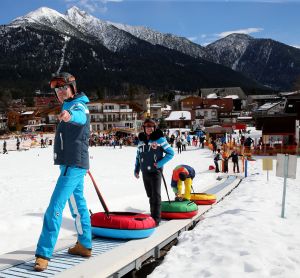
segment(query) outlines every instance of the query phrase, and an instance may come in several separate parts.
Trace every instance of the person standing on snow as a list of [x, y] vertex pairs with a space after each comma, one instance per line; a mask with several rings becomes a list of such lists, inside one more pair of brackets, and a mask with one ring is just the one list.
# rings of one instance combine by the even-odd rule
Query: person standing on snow
[[7, 144], [5, 140], [4, 139], [3, 146], [3, 154], [8, 154], [7, 148]]
[[237, 154], [239, 153], [235, 150], [237, 149], [233, 149], [233, 150], [228, 158], [232, 157], [230, 158], [232, 158], [233, 166], [233, 172], [235, 173], [237, 169], [237, 173], [239, 173], [240, 172], [239, 167], [239, 159], [238, 157], [243, 155]]
[[173, 158], [174, 152], [172, 148], [169, 144], [164, 136], [162, 131], [156, 128], [156, 123], [150, 119], [146, 119], [143, 124], [144, 132], [141, 132], [138, 137], [139, 141], [137, 148], [137, 152], [134, 173], [135, 177], [139, 179], [139, 174], [141, 169], [143, 176], [143, 180], [146, 193], [149, 199], [151, 215], [155, 221], [157, 226], [159, 225], [161, 218], [161, 179], [162, 173], [159, 172], [163, 170], [164, 165]]
[[182, 142], [180, 136], [177, 136], [176, 141], [176, 143], [178, 154], [181, 153], [182, 149]]
[[16, 145], [18, 152], [20, 149], [20, 141], [18, 137], [17, 136], [17, 141]]
[[66, 202], [68, 201], [71, 212], [75, 220], [75, 225], [78, 236], [78, 240], [74, 247], [68, 249], [68, 253], [85, 257], [91, 257], [92, 239], [90, 217], [89, 213], [83, 193], [84, 177], [89, 167], [88, 143], [89, 139], [89, 111], [86, 104], [90, 101], [84, 93], [77, 93], [75, 77], [68, 73], [63, 72], [53, 77], [50, 83], [50, 87], [54, 90], [59, 101], [62, 105], [62, 111], [59, 116], [60, 123], [58, 124], [55, 136], [54, 151], [54, 165], [60, 165], [60, 175], [58, 179], [48, 207], [45, 213], [42, 231], [37, 246], [35, 254], [36, 258], [34, 270], [41, 271], [47, 269], [48, 262], [51, 258], [56, 243], [62, 220], [62, 215]]
[[214, 157], [215, 171], [217, 173], [219, 173], [220, 172], [219, 167], [219, 160], [222, 160], [222, 155], [221, 157], [220, 149], [217, 149], [217, 151]]
[[[192, 180], [194, 179], [195, 175], [195, 170], [191, 166], [185, 165], [178, 165], [173, 171], [171, 183], [171, 186], [176, 196], [175, 201], [190, 200], [191, 196]], [[185, 192], [182, 198], [182, 185], [184, 181], [185, 188]]]

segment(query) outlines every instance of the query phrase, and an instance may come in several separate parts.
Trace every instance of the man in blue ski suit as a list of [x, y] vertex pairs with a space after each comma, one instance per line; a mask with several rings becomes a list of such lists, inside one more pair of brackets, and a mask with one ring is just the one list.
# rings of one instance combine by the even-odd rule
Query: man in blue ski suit
[[162, 131], [156, 128], [156, 123], [150, 119], [146, 119], [143, 124], [144, 132], [141, 132], [138, 137], [139, 141], [137, 149], [137, 153], [134, 173], [136, 178], [139, 178], [139, 173], [141, 169], [143, 176], [143, 180], [146, 193], [149, 199], [151, 215], [155, 221], [158, 226], [161, 219], [161, 175], [160, 171], [162, 171], [163, 167], [167, 162], [173, 158], [174, 154], [173, 148], [169, 144], [164, 136]]
[[58, 99], [62, 104], [62, 111], [59, 116], [60, 123], [58, 125], [55, 136], [54, 153], [54, 165], [60, 165], [60, 174], [51, 198], [50, 203], [45, 213], [42, 231], [37, 246], [36, 253], [36, 261], [34, 267], [35, 271], [42, 271], [47, 269], [48, 262], [51, 258], [58, 236], [62, 220], [62, 214], [67, 201], [68, 201], [71, 212], [75, 220], [75, 225], [78, 236], [78, 240], [74, 247], [69, 249], [67, 253], [86, 257], [90, 257], [92, 245], [90, 216], [83, 193], [84, 177], [89, 167], [88, 140], [89, 142], [89, 112], [86, 104], [90, 100], [82, 93], [77, 93], [75, 77], [68, 73], [63, 72], [53, 77], [50, 83], [51, 88], [54, 90]]

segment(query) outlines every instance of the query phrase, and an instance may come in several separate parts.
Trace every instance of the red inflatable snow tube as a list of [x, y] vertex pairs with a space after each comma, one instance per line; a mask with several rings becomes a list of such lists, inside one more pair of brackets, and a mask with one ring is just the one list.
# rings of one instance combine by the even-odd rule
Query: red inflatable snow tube
[[193, 200], [193, 202], [194, 202], [198, 205], [211, 205], [215, 203], [216, 201], [216, 199], [212, 199], [210, 200]]
[[198, 206], [193, 202], [189, 201], [185, 200], [187, 201], [173, 201], [167, 202], [169, 201], [163, 201], [161, 204], [161, 217], [165, 219], [186, 219], [194, 217], [198, 212]]
[[209, 170], [214, 170], [216, 168], [212, 165], [210, 165], [208, 169]]
[[188, 219], [194, 217], [196, 214], [197, 216], [198, 211], [192, 211], [190, 212], [161, 212], [161, 217], [164, 219]]
[[154, 220], [150, 215], [138, 213], [130, 212], [110, 212], [108, 216], [105, 212], [99, 212], [91, 215], [91, 223], [92, 227], [97, 227], [113, 229], [139, 230], [155, 228], [156, 224]]

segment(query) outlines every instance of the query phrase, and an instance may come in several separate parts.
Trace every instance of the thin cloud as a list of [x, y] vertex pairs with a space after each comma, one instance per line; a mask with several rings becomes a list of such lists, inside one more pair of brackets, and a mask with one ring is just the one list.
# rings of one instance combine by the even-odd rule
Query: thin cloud
[[197, 40], [199, 38], [195, 36], [193, 37], [188, 37], [187, 39], [193, 42]]
[[228, 31], [222, 32], [218, 34], [217, 35], [216, 33], [217, 37], [222, 38], [227, 36], [233, 33], [248, 34], [260, 32], [264, 30], [263, 28], [245, 28], [247, 29], [243, 29]]
[[68, 7], [74, 6], [74, 5], [88, 12], [93, 13], [99, 12], [102, 13], [106, 13], [108, 9], [106, 5], [110, 2], [123, 2], [123, 0], [65, 0], [65, 3], [66, 1]]

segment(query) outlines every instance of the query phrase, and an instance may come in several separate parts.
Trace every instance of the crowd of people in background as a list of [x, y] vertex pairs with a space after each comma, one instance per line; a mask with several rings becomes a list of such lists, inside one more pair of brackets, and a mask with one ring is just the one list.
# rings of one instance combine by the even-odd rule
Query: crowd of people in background
[[117, 146], [122, 149], [122, 146], [128, 146], [137, 145], [138, 143], [138, 138], [137, 136], [132, 134], [122, 135], [109, 134], [107, 135], [99, 133], [92, 133], [89, 140], [89, 144], [91, 147], [102, 146], [110, 146], [115, 148]]
[[[228, 142], [228, 138], [224, 135], [219, 137], [211, 138], [210, 143], [212, 147], [213, 156], [213, 160], [215, 167], [215, 172], [217, 173], [219, 172], [228, 173], [229, 169], [228, 168], [228, 163], [231, 157], [232, 160], [233, 168], [233, 173], [240, 173], [239, 161], [239, 157], [243, 157], [243, 154], [247, 155], [250, 149], [254, 143], [254, 141], [249, 135], [246, 139], [242, 132], [239, 132], [239, 136], [238, 136], [237, 140], [233, 139], [229, 137], [230, 142]], [[241, 148], [239, 153], [237, 147]], [[221, 162], [221, 168], [220, 165], [220, 160]]]
[[[48, 137], [43, 138], [43, 134], [36, 135], [30, 134], [24, 134], [16, 136], [12, 136], [8, 139], [4, 139], [2, 145], [3, 150], [3, 154], [8, 154], [8, 151], [17, 150], [15, 151], [28, 150], [33, 144], [37, 146], [39, 145], [42, 148], [46, 148], [47, 146], [52, 145], [52, 141], [53, 140]], [[39, 140], [40, 137], [40, 142]], [[9, 145], [9, 150], [8, 148]]]
[[[186, 151], [187, 146], [191, 146], [204, 148], [205, 140], [205, 133], [201, 131], [201, 135], [195, 135], [188, 132], [183, 132], [177, 131], [171, 134], [169, 130], [165, 130], [164, 135], [168, 143], [174, 148], [176, 148], [179, 155], [182, 151]], [[115, 148], [117, 146], [121, 148], [124, 146], [136, 146], [138, 143], [138, 137], [133, 134], [109, 134], [95, 133], [91, 133], [91, 138], [90, 136], [89, 144], [91, 147], [96, 146], [110, 146]]]

